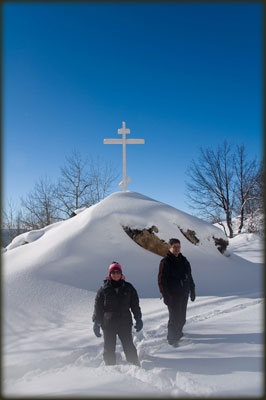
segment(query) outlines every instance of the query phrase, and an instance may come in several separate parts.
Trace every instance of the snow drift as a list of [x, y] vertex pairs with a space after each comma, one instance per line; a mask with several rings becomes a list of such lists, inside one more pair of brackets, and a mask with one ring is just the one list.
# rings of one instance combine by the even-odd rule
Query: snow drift
[[[85, 210], [68, 220], [53, 224], [43, 229], [24, 233], [15, 238], [7, 248], [8, 251], [4, 254], [6, 279], [11, 282], [15, 279], [33, 279], [39, 282], [47, 280], [73, 286], [77, 288], [96, 291], [105, 277], [110, 263], [114, 260], [119, 261], [128, 280], [136, 286], [141, 297], [159, 297], [157, 281], [158, 267], [161, 257], [143, 248], [137, 244], [124, 232], [123, 225], [136, 229], [142, 229], [154, 226], [158, 228], [157, 236], [166, 242], [172, 237], [176, 237], [181, 240], [182, 252], [190, 261], [198, 295], [217, 295], [234, 294], [238, 292], [258, 290], [260, 286], [260, 274], [255, 265], [233, 255], [227, 257], [219, 252], [214, 242], [214, 237], [227, 240], [222, 231], [212, 225], [178, 210], [170, 206], [134, 192], [117, 192], [109, 196], [97, 204]], [[190, 242], [180, 231], [193, 230], [200, 242], [196, 245]], [[240, 279], [244, 274], [245, 280]]]
[[[233, 254], [229, 256], [222, 255], [216, 248], [213, 237], [226, 239], [220, 229], [167, 205], [133, 192], [119, 192], [111, 195], [96, 205], [84, 210], [69, 220], [51, 225], [43, 229], [22, 234], [13, 240], [3, 255], [3, 393], [9, 396], [120, 396], [214, 396], [243, 395], [252, 397], [261, 395], [263, 390], [262, 355], [262, 328], [261, 264], [250, 262]], [[119, 366], [109, 367], [103, 366], [102, 355], [103, 347], [102, 338], [96, 338], [93, 333], [91, 320], [95, 295], [107, 273], [109, 264], [114, 260], [120, 261], [127, 279], [138, 289], [144, 324], [143, 332], [134, 333], [134, 339], [142, 364], [142, 368], [130, 365], [120, 356]], [[166, 344], [167, 318], [167, 308], [159, 298], [157, 283], [158, 266], [161, 257], [139, 246], [124, 231], [123, 226], [141, 230], [156, 226], [156, 235], [166, 242], [172, 237], [177, 237], [181, 240], [182, 252], [190, 261], [196, 286], [197, 300], [193, 303], [189, 302], [184, 341], [176, 352]], [[199, 242], [192, 244], [180, 231], [194, 231]], [[117, 350], [121, 354], [121, 344], [117, 344]]]

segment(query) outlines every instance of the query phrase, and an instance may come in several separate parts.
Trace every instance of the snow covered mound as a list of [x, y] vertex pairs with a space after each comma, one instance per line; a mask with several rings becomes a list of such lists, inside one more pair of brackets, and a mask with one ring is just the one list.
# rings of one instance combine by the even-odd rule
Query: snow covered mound
[[[53, 224], [43, 229], [22, 234], [13, 240], [4, 255], [5, 275], [9, 282], [15, 279], [32, 279], [39, 281], [52, 281], [78, 288], [96, 291], [107, 274], [109, 264], [114, 260], [120, 262], [127, 280], [134, 284], [142, 297], [159, 297], [157, 282], [158, 267], [161, 257], [143, 248], [134, 242], [124, 231], [123, 226], [139, 230], [156, 226], [158, 238], [167, 242], [172, 236], [181, 239], [182, 252], [188, 259], [191, 264], [198, 294], [205, 295], [231, 294], [238, 291], [255, 289], [259, 287], [259, 275], [255, 269], [249, 262], [234, 256], [226, 257], [218, 251], [213, 238], [227, 239], [221, 230], [197, 218], [193, 217], [170, 206], [134, 192], [118, 192], [112, 194], [97, 204], [85, 210], [69, 220]], [[194, 231], [199, 242], [194, 244], [184, 236], [183, 232]], [[243, 274], [247, 277], [243, 282], [240, 278]]]
[[[68, 396], [126, 396], [182, 397], [244, 395], [259, 396], [263, 391], [262, 353], [262, 303], [261, 264], [252, 263], [239, 257], [231, 250], [231, 257], [223, 255], [218, 251], [213, 238], [226, 239], [220, 229], [162, 203], [133, 192], [119, 192], [111, 195], [96, 205], [84, 210], [68, 220], [20, 235], [9, 246], [3, 255], [3, 344], [4, 394], [9, 397]], [[94, 336], [92, 326], [92, 316], [96, 291], [106, 276], [109, 265], [114, 259], [122, 264], [125, 277], [138, 289], [144, 324], [143, 330], [137, 333], [133, 330], [134, 339], [142, 365], [142, 369], [128, 364], [121, 355], [116, 367], [104, 366], [102, 360], [103, 340]], [[168, 309], [160, 299], [157, 284], [158, 267], [161, 257], [137, 244], [125, 231], [123, 227], [127, 227], [133, 232], [145, 229], [155, 234], [157, 243], [176, 237], [181, 240], [182, 252], [191, 263], [197, 297], [194, 303], [189, 301], [185, 336], [176, 352], [166, 341]], [[118, 343], [118, 354], [122, 353], [122, 345]], [[188, 239], [183, 235], [189, 232]]]

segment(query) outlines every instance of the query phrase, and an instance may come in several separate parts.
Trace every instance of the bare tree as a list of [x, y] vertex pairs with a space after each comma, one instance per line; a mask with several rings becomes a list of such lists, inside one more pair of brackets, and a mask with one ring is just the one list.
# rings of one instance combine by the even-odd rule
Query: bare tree
[[60, 219], [57, 210], [55, 194], [55, 187], [47, 177], [43, 178], [40, 178], [38, 182], [35, 185], [33, 190], [27, 194], [26, 198], [22, 198], [21, 202], [23, 209], [23, 223], [25, 227], [29, 230], [34, 229], [39, 229], [51, 224], [59, 220]]
[[71, 155], [66, 157], [66, 163], [61, 169], [61, 175], [56, 190], [56, 194], [58, 210], [62, 215], [70, 217], [76, 209], [83, 207], [88, 207], [100, 201], [109, 193], [113, 183], [117, 176], [111, 164], [101, 161], [98, 157], [95, 163], [94, 159], [83, 158], [78, 151], [74, 150]]
[[234, 183], [233, 176], [234, 172], [230, 146], [226, 141], [214, 151], [212, 148], [200, 149], [200, 155], [197, 161], [192, 160], [187, 173], [191, 181], [186, 183], [187, 189], [186, 194], [191, 203], [191, 207], [197, 210], [198, 214], [209, 220], [220, 220], [222, 212], [225, 216], [230, 238], [233, 238], [232, 218], [232, 214], [234, 206], [235, 197], [234, 192]]
[[[238, 229], [238, 233], [241, 233], [244, 223], [245, 214], [252, 202], [257, 199], [258, 195], [256, 192], [256, 190], [258, 183], [259, 172], [257, 166], [256, 160], [248, 161], [244, 145], [240, 145], [242, 146], [237, 146], [237, 151], [234, 157], [234, 163], [236, 182], [236, 186], [237, 210], [240, 214], [240, 224]], [[250, 212], [253, 211], [251, 207]]]
[[259, 232], [263, 233], [264, 229], [263, 230], [264, 224], [264, 179], [265, 175], [264, 174], [264, 160], [262, 160], [258, 167], [256, 172], [255, 183], [251, 191], [250, 199], [247, 203], [245, 208], [248, 215], [248, 232]]
[[91, 184], [89, 188], [90, 190], [90, 199], [92, 204], [95, 204], [103, 199], [109, 194], [114, 183], [118, 178], [119, 174], [114, 167], [111, 162], [106, 162], [102, 161], [98, 156], [96, 160], [91, 159], [90, 164], [90, 180]]
[[58, 209], [60, 213], [66, 216], [70, 217], [74, 210], [83, 207], [87, 207], [91, 205], [89, 193], [90, 193], [90, 189], [91, 183], [87, 166], [88, 162], [88, 159], [83, 159], [80, 153], [75, 150], [70, 154], [72, 155], [66, 157], [66, 161], [65, 165], [61, 169], [61, 176], [58, 183], [56, 190], [56, 196], [58, 203]]
[[265, 169], [264, 159], [263, 159], [258, 167], [256, 175], [256, 183], [252, 191], [254, 199], [253, 200], [255, 204], [255, 208], [260, 210], [262, 213], [264, 210], [264, 204], [265, 176]]
[[10, 242], [17, 236], [22, 233], [26, 230], [22, 221], [22, 215], [21, 210], [18, 210], [16, 205], [15, 204], [12, 199], [9, 199], [6, 206], [3, 210], [3, 228], [7, 230], [7, 234], [9, 242]]

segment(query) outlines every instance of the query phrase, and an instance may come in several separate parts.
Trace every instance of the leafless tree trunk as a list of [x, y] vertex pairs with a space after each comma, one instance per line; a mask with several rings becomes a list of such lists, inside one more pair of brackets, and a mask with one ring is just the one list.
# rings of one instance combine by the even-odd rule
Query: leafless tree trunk
[[26, 197], [21, 199], [21, 204], [24, 209], [23, 216], [23, 222], [26, 228], [30, 230], [33, 229], [39, 229], [51, 224], [59, 220], [59, 216], [57, 210], [55, 199], [55, 188], [48, 178], [40, 178], [38, 182], [36, 183], [34, 188]]
[[238, 233], [241, 233], [244, 224], [244, 220], [246, 212], [248, 202], [250, 202], [256, 198], [255, 189], [256, 188], [258, 172], [257, 167], [256, 160], [248, 161], [247, 162], [247, 158], [244, 145], [240, 145], [242, 146], [237, 146], [237, 152], [234, 158], [234, 166], [236, 174], [236, 196], [238, 201], [238, 205], [240, 213], [240, 224], [238, 229]]
[[256, 204], [256, 208], [258, 208], [262, 212], [264, 211], [265, 187], [265, 168], [264, 159], [263, 159], [260, 164], [257, 171], [256, 176], [256, 183], [252, 191], [253, 192], [253, 196], [255, 200]]
[[232, 217], [232, 213], [235, 199], [234, 195], [233, 166], [230, 147], [225, 140], [223, 146], [219, 146], [216, 151], [210, 148], [200, 149], [200, 155], [197, 161], [193, 160], [188, 170], [188, 175], [191, 181], [186, 184], [187, 188], [187, 196], [191, 203], [190, 204], [200, 215], [207, 219], [212, 219], [220, 217], [221, 210], [225, 215], [226, 221], [229, 232], [229, 237], [233, 238]]

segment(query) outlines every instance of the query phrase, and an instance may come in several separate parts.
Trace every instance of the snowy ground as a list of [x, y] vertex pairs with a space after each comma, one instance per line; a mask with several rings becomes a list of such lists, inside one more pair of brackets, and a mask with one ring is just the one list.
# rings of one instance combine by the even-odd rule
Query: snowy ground
[[100, 396], [146, 396], [159, 397], [167, 395], [181, 397], [217, 397], [221, 396], [254, 397], [263, 395], [263, 303], [260, 293], [253, 293], [247, 296], [231, 296], [225, 297], [199, 296], [194, 303], [189, 302], [186, 326], [184, 330], [185, 336], [181, 340], [179, 349], [174, 349], [166, 343], [167, 317], [167, 310], [161, 299], [140, 299], [144, 323], [144, 330], [133, 335], [143, 367], [139, 368], [126, 363], [119, 339], [117, 347], [118, 366], [109, 367], [104, 366], [102, 359], [103, 340], [93, 336], [91, 317], [95, 293], [76, 290], [73, 303], [77, 306], [73, 309], [70, 304], [66, 305], [67, 312], [54, 315], [54, 320], [50, 317], [45, 320], [38, 320], [36, 314], [30, 329], [23, 325], [23, 318], [18, 319], [16, 331], [10, 332], [4, 342], [4, 395], [9, 396], [83, 396], [87, 397]]
[[186, 335], [181, 340], [179, 348], [174, 349], [166, 343], [167, 315], [166, 308], [160, 299], [141, 299], [141, 307], [143, 312], [144, 330], [133, 336], [142, 362], [142, 369], [125, 363], [120, 343], [117, 345], [118, 366], [104, 366], [102, 359], [103, 339], [94, 337], [90, 320], [93, 301], [92, 295], [89, 299], [88, 309], [82, 307], [80, 313], [71, 315], [58, 323], [33, 327], [30, 335], [21, 328], [19, 341], [14, 340], [11, 333], [6, 344], [6, 362], [4, 394], [17, 396], [22, 395], [105, 396], [141, 396], [145, 395], [160, 396], [233, 396], [262, 396], [263, 390], [262, 299], [254, 294], [249, 297], [198, 297], [194, 303], [189, 303], [187, 323], [184, 331]]
[[[105, 243], [114, 249], [111, 256], [117, 259], [115, 243], [122, 244], [135, 259], [146, 257], [149, 279], [145, 282], [136, 282], [137, 276], [142, 277], [140, 264], [138, 270], [128, 267], [129, 280], [138, 288], [142, 286], [147, 289], [151, 278], [156, 282], [156, 273], [148, 271], [158, 270], [158, 257], [131, 242], [121, 229], [114, 231], [117, 214], [109, 215], [110, 199], [103, 204], [70, 220], [27, 235], [28, 244], [23, 245], [24, 236], [16, 240], [22, 244], [5, 252], [4, 277], [3, 328], [2, 388], [4, 396], [92, 397], [96, 396], [117, 397], [216, 397], [260, 397], [264, 395], [263, 346], [263, 288], [258, 283], [263, 259], [261, 241], [244, 234], [230, 240], [230, 257], [223, 257], [208, 240], [209, 227], [202, 229], [199, 222], [180, 212], [178, 218], [187, 218], [189, 223], [197, 224], [202, 235], [202, 247], [197, 247], [182, 240], [185, 255], [190, 254], [198, 295], [194, 303], [189, 301], [185, 334], [176, 350], [166, 343], [167, 322], [168, 316], [166, 307], [156, 294], [147, 298], [141, 295], [140, 302], [143, 315], [144, 329], [133, 336], [141, 362], [141, 368], [126, 363], [119, 340], [117, 346], [118, 365], [106, 367], [102, 361], [103, 339], [94, 337], [91, 318], [96, 291], [92, 287], [87, 290], [82, 285], [94, 286], [93, 278], [99, 269], [97, 278], [99, 287], [107, 264], [102, 258], [98, 264], [93, 263], [89, 272], [82, 263], [87, 257], [89, 243], [91, 260], [99, 260], [99, 253], [92, 254], [97, 250], [97, 241], [92, 245], [91, 237], [102, 234], [101, 228], [104, 210], [108, 215], [104, 220], [109, 222], [103, 229], [109, 239]], [[155, 209], [160, 232], [163, 232], [165, 218], [171, 210], [159, 204]], [[148, 200], [134, 196], [134, 201], [146, 205]], [[84, 282], [79, 283], [74, 274], [80, 274]], [[229, 293], [225, 293], [227, 278]], [[156, 217], [152, 216], [148, 222], [152, 223]], [[219, 296], [211, 294], [219, 289]], [[249, 280], [254, 274], [254, 281]]]

